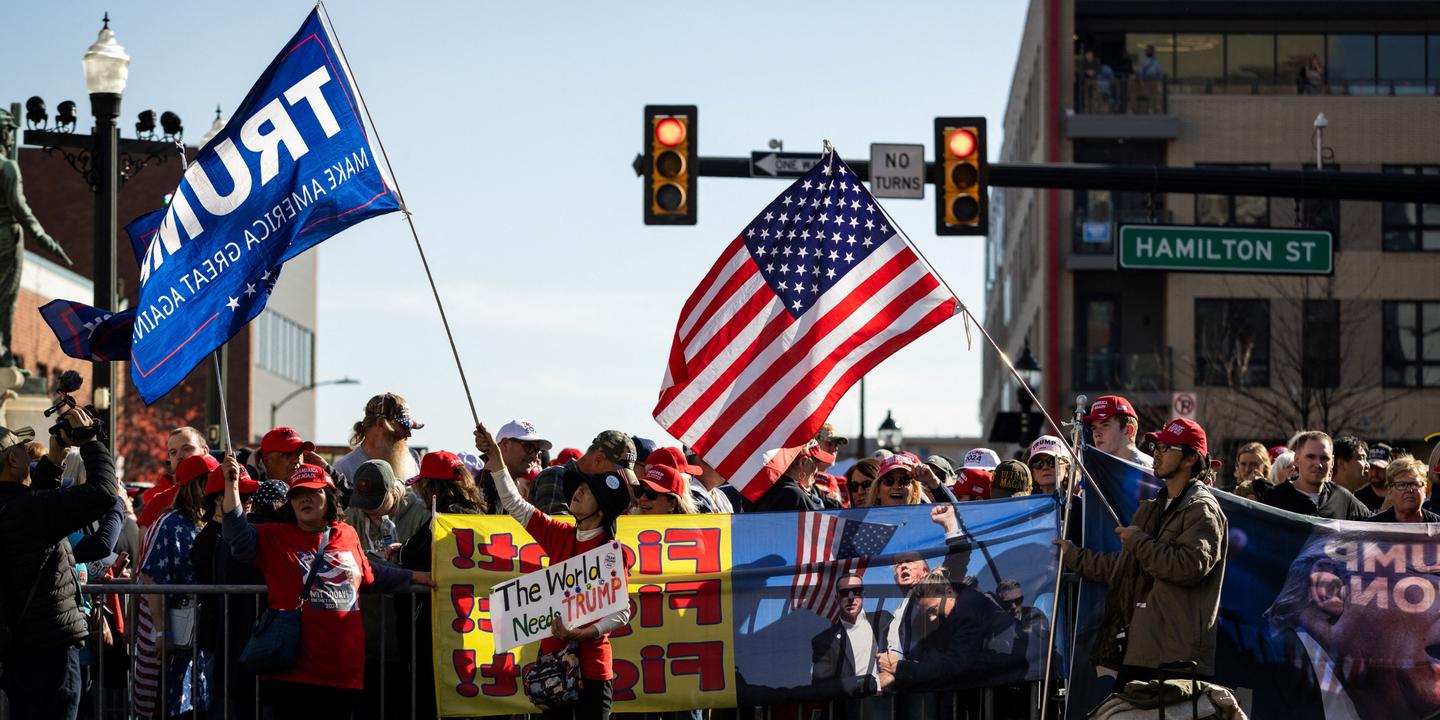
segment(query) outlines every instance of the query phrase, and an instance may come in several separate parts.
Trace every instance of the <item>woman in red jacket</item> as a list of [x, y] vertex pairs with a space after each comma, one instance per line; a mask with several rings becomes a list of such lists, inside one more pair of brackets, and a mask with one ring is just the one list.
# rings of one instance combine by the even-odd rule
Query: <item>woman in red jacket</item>
[[[563, 480], [565, 496], [569, 498], [569, 511], [575, 518], [574, 524], [556, 520], [537, 509], [523, 498], [506, 468], [497, 444], [483, 424], [475, 429], [476, 448], [486, 456], [486, 468], [492, 476], [503, 507], [542, 547], [553, 564], [601, 546], [614, 539], [616, 519], [630, 506], [628, 481], [618, 473], [589, 474], [573, 469], [567, 470]], [[582, 678], [580, 699], [574, 706], [546, 711], [542, 716], [545, 720], [607, 720], [610, 716], [613, 671], [612, 652], [607, 634], [629, 623], [630, 613], [628, 608], [579, 628], [566, 628], [557, 620], [551, 627], [553, 637], [541, 640], [540, 651], [545, 654], [559, 651], [572, 641], [578, 643]]]
[[[237, 481], [239, 465], [231, 455], [225, 462], [226, 485], [222, 501], [224, 537], [237, 560], [253, 562], [265, 577], [271, 609], [302, 609], [299, 652], [295, 665], [285, 672], [261, 677], [262, 700], [272, 708], [276, 719], [351, 718], [364, 684], [364, 630], [359, 609], [359, 591], [370, 586], [382, 592], [405, 591], [413, 584], [432, 586], [430, 574], [369, 564], [355, 530], [342, 520], [336, 487], [323, 468], [303, 464], [290, 476], [287, 504], [280, 509], [280, 522], [250, 525], [241, 508]], [[318, 557], [323, 564], [307, 598], [299, 598], [311, 567]], [[320, 540], [328, 528], [328, 544], [320, 548]]]

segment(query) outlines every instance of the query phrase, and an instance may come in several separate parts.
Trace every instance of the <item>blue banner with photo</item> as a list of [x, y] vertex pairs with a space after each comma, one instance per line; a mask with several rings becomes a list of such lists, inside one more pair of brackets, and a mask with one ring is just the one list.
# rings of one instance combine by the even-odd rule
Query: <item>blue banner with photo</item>
[[145, 402], [154, 402], [180, 382], [192, 368], [260, 313], [283, 263], [353, 224], [399, 209], [398, 195], [375, 155], [361, 120], [361, 109], [342, 58], [315, 9], [261, 76], [225, 127], [198, 152], [163, 212], [148, 214], [127, 228], [140, 258], [141, 297], [136, 306], [130, 356], [133, 380]]
[[[913, 505], [798, 514], [748, 514], [736, 518], [746, 529], [735, 533], [732, 549], [737, 701], [742, 706], [848, 698], [877, 703], [870, 717], [911, 716], [938, 691], [1019, 683], [1041, 678], [1049, 635], [1055, 578], [1058, 507], [1052, 495], [947, 505]], [[898, 694], [896, 706], [883, 696]]]
[[[1219, 612], [1215, 682], [1233, 689], [1253, 718], [1292, 717], [1356, 720], [1440, 717], [1440, 543], [1432, 525], [1334, 521], [1298, 515], [1225, 492], [1215, 493], [1229, 522], [1229, 550]], [[1068, 717], [1081, 719], [1110, 692], [1111, 679], [1099, 675], [1088, 659], [1103, 606], [1105, 586], [1086, 583], [1082, 586]], [[1141, 501], [1153, 497], [1160, 485], [1148, 472], [1087, 446], [1082, 457], [1097, 487], [1114, 505], [1122, 521], [1129, 521]], [[1085, 542], [1088, 547], [1117, 551], [1114, 523], [1095, 501], [1085, 503]]]

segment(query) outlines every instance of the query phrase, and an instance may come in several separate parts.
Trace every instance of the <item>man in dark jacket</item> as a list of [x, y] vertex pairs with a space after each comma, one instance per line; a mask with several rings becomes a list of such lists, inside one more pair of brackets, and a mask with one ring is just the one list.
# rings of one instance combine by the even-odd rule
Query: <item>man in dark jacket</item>
[[1323, 431], [1307, 431], [1296, 436], [1293, 447], [1298, 475], [1295, 479], [1277, 485], [1260, 498], [1262, 503], [1300, 514], [1340, 520], [1368, 520], [1372, 515], [1371, 511], [1348, 490], [1333, 481], [1331, 475], [1334, 458], [1331, 438]]
[[818, 499], [806, 490], [816, 470], [816, 460], [809, 451], [809, 446], [797, 454], [783, 473], [775, 482], [754, 504], [752, 512], [796, 512], [818, 510], [823, 508]]
[[884, 710], [887, 702], [875, 696], [878, 692], [877, 656], [887, 651], [886, 643], [892, 618], [890, 612], [883, 610], [864, 612], [865, 590], [863, 579], [859, 574], [851, 573], [836, 583], [836, 594], [839, 616], [831, 626], [812, 638], [812, 686], [825, 689], [827, 697], [844, 696], [852, 699], [836, 703], [841, 710], [836, 716], [860, 718], [862, 714], [873, 717]]
[[[31, 471], [29, 449], [32, 428], [11, 431], [0, 427], [0, 545], [5, 553], [0, 563], [0, 610], [4, 615], [0, 640], [4, 645], [0, 685], [9, 700], [12, 718], [75, 719], [81, 698], [80, 647], [88, 635], [85, 617], [78, 605], [79, 589], [72, 550], [65, 537], [99, 519], [114, 507], [118, 489], [111, 455], [104, 445], [93, 439], [80, 443], [67, 432], [51, 437], [49, 453]], [[67, 446], [79, 445], [87, 480], [85, 484], [63, 489], [58, 486]], [[61, 417], [73, 429], [89, 428], [94, 422], [84, 410], [76, 408]]]

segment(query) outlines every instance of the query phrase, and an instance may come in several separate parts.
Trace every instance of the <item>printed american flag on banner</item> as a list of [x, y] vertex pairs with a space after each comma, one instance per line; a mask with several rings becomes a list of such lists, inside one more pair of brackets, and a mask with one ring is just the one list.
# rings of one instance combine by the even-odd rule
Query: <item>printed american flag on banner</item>
[[773, 482], [773, 473], [762, 473], [766, 451], [799, 445], [813, 437], [843, 394], [872, 367], [956, 313], [961, 306], [886, 217], [870, 194], [833, 150], [765, 208], [728, 246], [683, 307], [673, 340], [667, 371], [653, 416], [671, 435], [684, 441], [749, 499], [758, 499]]
[[849, 573], [863, 573], [870, 557], [880, 554], [898, 528], [894, 525], [848, 520], [828, 513], [810, 512], [800, 514], [798, 519], [797, 568], [791, 591], [791, 603], [794, 608], [807, 608], [824, 618], [834, 620], [839, 614], [839, 602], [835, 595], [836, 584]]

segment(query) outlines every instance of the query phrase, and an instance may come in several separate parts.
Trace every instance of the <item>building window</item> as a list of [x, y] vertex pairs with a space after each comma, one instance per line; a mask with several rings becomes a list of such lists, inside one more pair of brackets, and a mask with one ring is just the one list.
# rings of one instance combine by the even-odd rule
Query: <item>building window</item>
[[1426, 37], [1422, 35], [1379, 35], [1377, 39], [1377, 69], [1381, 92], [1396, 95], [1420, 95], [1433, 93], [1426, 84]]
[[1264, 387], [1270, 385], [1270, 326], [1269, 301], [1262, 299], [1196, 299], [1194, 307], [1195, 347], [1195, 383], [1200, 386], [1247, 387]]
[[1383, 384], [1387, 387], [1440, 387], [1440, 302], [1387, 301], [1382, 304], [1383, 360]]
[[[1195, 195], [1195, 221], [1197, 225], [1238, 226], [1267, 227], [1270, 223], [1270, 209], [1269, 198], [1259, 196], [1206, 195]], [[1221, 167], [1239, 169], [1269, 170], [1269, 164], [1200, 164], [1196, 167]]]
[[307, 385], [313, 381], [313, 353], [314, 339], [312, 331], [270, 310], [264, 310], [258, 320], [257, 337], [258, 367], [292, 383], [299, 385]]
[[[1440, 203], [1394, 203], [1388, 202], [1383, 204], [1382, 220], [1383, 246], [1384, 251], [1440, 251]], [[1383, 171], [1389, 173], [1440, 175], [1440, 166], [1384, 166]]]
[[1270, 34], [1231, 34], [1226, 37], [1226, 82], [1230, 92], [1247, 92], [1259, 94], [1275, 83], [1275, 36]]
[[1332, 35], [1328, 37], [1327, 71], [1331, 92], [1335, 94], [1362, 95], [1375, 95], [1378, 91], [1376, 80], [1375, 35]]
[[1308, 299], [1303, 302], [1302, 333], [1302, 385], [1308, 388], [1334, 388], [1339, 386], [1341, 357], [1340, 350], [1340, 305], [1338, 300], [1328, 299]]

